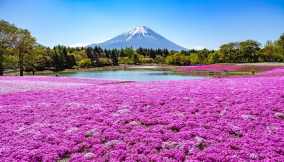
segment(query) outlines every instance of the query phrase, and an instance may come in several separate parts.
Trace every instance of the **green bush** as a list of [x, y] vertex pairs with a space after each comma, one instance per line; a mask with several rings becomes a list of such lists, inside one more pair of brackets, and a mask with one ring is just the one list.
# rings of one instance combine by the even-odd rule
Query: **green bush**
[[89, 67], [92, 65], [91, 60], [89, 59], [83, 59], [79, 61], [79, 66], [84, 68]]
[[132, 64], [132, 60], [127, 57], [120, 57], [119, 60], [119, 64]]
[[165, 58], [162, 56], [156, 56], [154, 60], [154, 62], [158, 64], [162, 64], [165, 63]]
[[18, 60], [17, 56], [9, 55], [5, 55], [7, 56], [3, 57], [3, 64], [5, 68], [10, 69], [17, 69], [18, 64]]
[[103, 66], [108, 66], [112, 65], [112, 63], [111, 59], [107, 58], [99, 58], [100, 65]]
[[141, 63], [144, 64], [150, 64], [155, 62], [153, 58], [146, 57], [142, 57], [141, 59]]
[[175, 53], [175, 54], [167, 56], [165, 59], [166, 64], [177, 65], [188, 65], [190, 64], [190, 60], [188, 56], [186, 56], [183, 54], [179, 53]]
[[192, 53], [192, 55], [191, 53], [189, 57], [191, 64], [201, 64], [202, 62], [202, 60], [200, 60], [199, 55], [198, 53]]
[[140, 64], [141, 63], [141, 59], [143, 56], [138, 55], [140, 54], [135, 53], [131, 56], [132, 64]]

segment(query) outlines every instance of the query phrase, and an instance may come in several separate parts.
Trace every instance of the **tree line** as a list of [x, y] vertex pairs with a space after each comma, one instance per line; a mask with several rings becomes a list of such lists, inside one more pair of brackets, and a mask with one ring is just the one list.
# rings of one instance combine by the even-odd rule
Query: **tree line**
[[15, 70], [19, 70], [19, 74], [22, 76], [24, 71], [31, 72], [46, 70], [60, 71], [65, 69], [76, 68], [100, 67], [105, 66], [117, 66], [120, 64], [160, 64], [183, 65], [209, 64], [220, 63], [244, 63], [267, 62], [284, 62], [284, 32], [275, 42], [269, 41], [263, 46], [258, 42], [253, 40], [248, 40], [240, 42], [234, 42], [221, 45], [218, 50], [210, 50], [206, 49], [198, 50], [193, 49], [184, 51], [171, 51], [167, 49], [148, 49], [142, 48], [134, 49], [130, 48], [120, 49], [103, 49], [99, 47], [79, 47], [73, 48], [61, 45], [58, 45], [52, 48], [38, 44], [35, 39], [28, 30], [19, 28], [12, 24], [4, 20], [0, 20], [0, 75], [4, 75], [4, 71]]

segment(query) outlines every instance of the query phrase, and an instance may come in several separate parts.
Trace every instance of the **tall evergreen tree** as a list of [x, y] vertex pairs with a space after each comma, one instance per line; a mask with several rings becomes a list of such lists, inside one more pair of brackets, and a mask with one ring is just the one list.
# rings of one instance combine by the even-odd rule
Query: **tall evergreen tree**
[[118, 60], [119, 55], [119, 51], [117, 49], [113, 49], [111, 53], [111, 55], [112, 65], [117, 66], [119, 65]]

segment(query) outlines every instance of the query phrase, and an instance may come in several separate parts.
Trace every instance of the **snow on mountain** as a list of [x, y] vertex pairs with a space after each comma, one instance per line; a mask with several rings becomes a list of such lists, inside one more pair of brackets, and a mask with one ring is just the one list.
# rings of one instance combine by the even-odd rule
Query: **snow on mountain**
[[126, 47], [135, 48], [141, 48], [139, 47], [146, 48], [151, 48], [155, 49], [160, 48], [166, 48], [170, 50], [174, 50], [178, 51], [186, 49], [172, 42], [160, 35], [155, 32], [149, 28], [144, 26], [138, 26], [128, 32], [119, 35], [109, 40], [102, 43], [94, 44], [89, 45], [88, 47], [100, 46], [100, 47], [109, 49], [118, 48], [128, 48]]

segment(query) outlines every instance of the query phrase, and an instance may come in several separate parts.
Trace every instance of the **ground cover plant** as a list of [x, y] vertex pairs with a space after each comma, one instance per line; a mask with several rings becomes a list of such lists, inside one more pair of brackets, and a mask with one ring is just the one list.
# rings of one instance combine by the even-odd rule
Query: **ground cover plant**
[[62, 160], [73, 161], [187, 161], [284, 161], [284, 82], [283, 69], [279, 69], [251, 77], [219, 78], [199, 80], [151, 82], [151, 84], [144, 82], [126, 82], [85, 79], [76, 79], [56, 77], [1, 77], [0, 82], [1, 91], [0, 96], [0, 161], [6, 162], [15, 161], [58, 161]]
[[183, 66], [178, 68], [178, 70], [185, 72], [204, 71], [215, 72], [234, 71], [238, 71], [242, 68], [241, 67], [237, 65], [223, 64], [211, 64], [209, 65], [204, 65], [188, 66]]
[[279, 71], [274, 74], [278, 75], [280, 74], [282, 75], [280, 71], [284, 68], [282, 67], [284, 66], [275, 64], [276, 65], [271, 64], [267, 64], [263, 63], [264, 64], [214, 64], [204, 65], [188, 66], [184, 66], [176, 67], [175, 71], [179, 72], [192, 75], [201, 75], [226, 76], [232, 76], [249, 75], [253, 75], [257, 74], [258, 75], [262, 75], [265, 73], [274, 73], [274, 70]]

